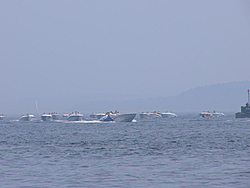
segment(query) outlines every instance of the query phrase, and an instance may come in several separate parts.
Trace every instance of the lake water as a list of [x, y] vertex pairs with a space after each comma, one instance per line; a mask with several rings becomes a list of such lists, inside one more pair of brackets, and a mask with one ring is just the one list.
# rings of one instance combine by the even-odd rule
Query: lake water
[[192, 188], [205, 187], [223, 187], [228, 188], [233, 187], [237, 188], [250, 187], [250, 119], [235, 119], [233, 113], [219, 118], [201, 118], [196, 114], [184, 114], [172, 119], [162, 119], [138, 120], [132, 123], [55, 123], [4, 121], [0, 122], [0, 188], [17, 188], [69, 187], [174, 187], [188, 187]]

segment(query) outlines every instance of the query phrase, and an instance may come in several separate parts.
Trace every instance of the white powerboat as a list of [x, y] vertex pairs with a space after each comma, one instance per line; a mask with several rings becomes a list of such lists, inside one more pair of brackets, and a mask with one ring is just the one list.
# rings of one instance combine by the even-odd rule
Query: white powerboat
[[35, 116], [33, 115], [28, 114], [26, 115], [22, 115], [22, 117], [18, 120], [21, 121], [31, 121], [35, 120]]
[[83, 117], [83, 115], [78, 112], [75, 112], [71, 114], [67, 119], [69, 121], [82, 121]]
[[177, 117], [178, 116], [174, 113], [170, 112], [162, 112], [164, 113], [160, 113], [163, 118]]
[[202, 117], [212, 117], [212, 114], [208, 111], [204, 112], [202, 112], [199, 114], [201, 118]]
[[211, 113], [213, 117], [217, 117], [226, 116], [224, 115], [226, 114], [217, 112], [213, 111], [215, 112]]
[[132, 122], [136, 116], [136, 113], [127, 113], [125, 114], [111, 114], [110, 117], [116, 122]]
[[44, 114], [41, 116], [41, 120], [44, 121], [52, 121], [53, 119], [52, 120], [52, 115], [50, 114]]
[[68, 118], [69, 116], [69, 114], [67, 113], [63, 113], [62, 116], [64, 118]]
[[123, 122], [132, 122], [136, 116], [136, 113], [132, 113], [120, 114], [120, 113], [116, 111], [117, 112], [112, 113], [114, 112], [107, 112], [105, 116], [104, 114], [104, 116], [100, 118], [100, 121], [108, 121]]
[[52, 114], [52, 119], [55, 120], [59, 120], [60, 116], [58, 113], [54, 112]]
[[6, 117], [2, 114], [0, 114], [0, 120], [4, 120], [5, 118]]
[[98, 120], [105, 116], [105, 113], [92, 113], [90, 116], [90, 118], [97, 120]]
[[140, 118], [144, 118], [142, 119], [147, 118], [160, 118], [163, 116], [157, 111], [153, 111], [155, 112], [143, 112], [140, 114]]

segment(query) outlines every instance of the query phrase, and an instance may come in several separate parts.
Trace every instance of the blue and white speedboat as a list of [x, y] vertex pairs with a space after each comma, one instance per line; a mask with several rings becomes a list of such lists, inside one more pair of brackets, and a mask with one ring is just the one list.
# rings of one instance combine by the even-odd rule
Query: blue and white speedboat
[[106, 115], [101, 118], [100, 117], [100, 121], [108, 121], [123, 122], [131, 122], [135, 119], [136, 115], [136, 113], [130, 113], [120, 114], [120, 113], [116, 111], [117, 112], [112, 113], [114, 112], [107, 112]]

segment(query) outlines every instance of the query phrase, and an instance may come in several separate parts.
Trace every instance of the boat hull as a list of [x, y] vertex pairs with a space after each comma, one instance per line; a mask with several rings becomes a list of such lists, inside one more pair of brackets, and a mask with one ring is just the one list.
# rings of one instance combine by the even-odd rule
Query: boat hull
[[204, 118], [207, 117], [212, 117], [212, 114], [208, 112], [203, 112], [199, 114], [201, 118], [202, 117]]
[[103, 113], [98, 114], [100, 113], [95, 113], [97, 114], [92, 114], [91, 113], [90, 118], [97, 120], [98, 120], [105, 116], [105, 114]]
[[161, 115], [164, 119], [165, 118], [177, 117], [177, 115], [173, 113], [161, 113]]
[[149, 118], [160, 118], [163, 116], [161, 114], [157, 113], [141, 113], [140, 116], [140, 118], [144, 119]]
[[60, 119], [60, 115], [58, 114], [52, 114], [52, 119], [55, 120], [59, 120]]
[[75, 115], [71, 115], [66, 119], [69, 121], [82, 121], [83, 117], [83, 115], [79, 114]]
[[111, 118], [116, 122], [132, 122], [136, 116], [136, 113], [131, 113], [127, 114], [120, 114], [110, 115]]
[[35, 119], [34, 115], [26, 115], [28, 116], [23, 116], [18, 120], [21, 121], [33, 121]]
[[43, 121], [52, 121], [52, 116], [50, 115], [45, 115], [47, 114], [43, 115], [42, 114], [41, 119]]
[[136, 113], [131, 113], [127, 114], [112, 114], [106, 115], [99, 120], [101, 121], [108, 121], [123, 122], [132, 122], [136, 116]]
[[212, 113], [213, 118], [214, 117], [218, 117], [225, 116], [225, 114], [223, 113]]

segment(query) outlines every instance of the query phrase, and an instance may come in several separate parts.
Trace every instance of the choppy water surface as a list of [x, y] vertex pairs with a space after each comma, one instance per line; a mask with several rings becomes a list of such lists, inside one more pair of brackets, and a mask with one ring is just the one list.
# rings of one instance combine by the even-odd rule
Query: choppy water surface
[[135, 123], [74, 123], [0, 122], [0, 187], [91, 187], [219, 187], [250, 187], [250, 119], [235, 119], [233, 115], [217, 118], [199, 118], [197, 114], [191, 115], [180, 115], [175, 119], [139, 120]]

